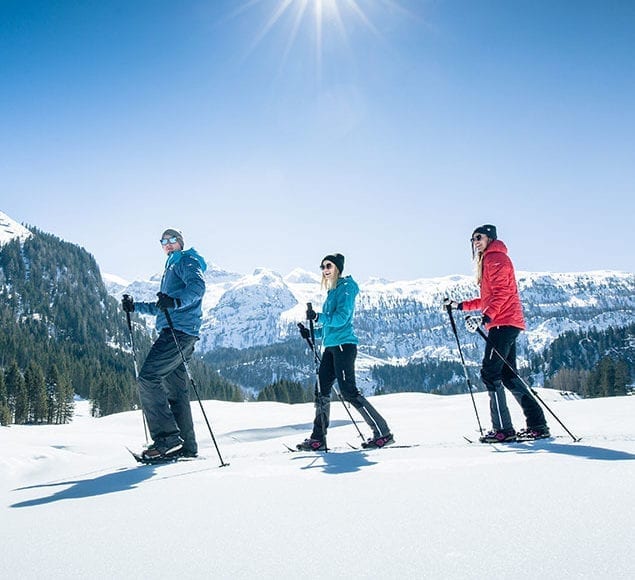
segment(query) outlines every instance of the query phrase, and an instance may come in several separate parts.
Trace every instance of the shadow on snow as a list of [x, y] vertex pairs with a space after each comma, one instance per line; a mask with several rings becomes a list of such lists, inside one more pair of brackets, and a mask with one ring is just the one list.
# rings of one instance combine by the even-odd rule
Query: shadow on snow
[[574, 443], [564, 444], [560, 443], [546, 442], [542, 446], [539, 441], [527, 444], [519, 443], [512, 443], [503, 447], [496, 444], [497, 451], [502, 452], [525, 453], [545, 452], [566, 455], [594, 460], [607, 461], [620, 461], [635, 460], [635, 455], [627, 452], [617, 450]]
[[152, 465], [124, 468], [114, 472], [92, 478], [43, 484], [18, 488], [14, 491], [65, 486], [72, 486], [45, 497], [22, 501], [11, 505], [14, 508], [30, 507], [42, 505], [58, 501], [72, 499], [79, 499], [130, 490], [134, 488], [140, 483], [151, 478], [155, 473], [157, 466]]
[[[322, 469], [323, 473], [335, 475], [360, 471], [362, 468], [372, 466], [378, 462], [369, 460], [365, 453], [353, 450], [349, 452], [321, 452], [313, 457], [310, 463], [302, 467], [303, 470], [316, 469]], [[297, 460], [306, 459], [308, 455], [302, 455], [292, 459]], [[312, 454], [315, 452], [306, 452]]]

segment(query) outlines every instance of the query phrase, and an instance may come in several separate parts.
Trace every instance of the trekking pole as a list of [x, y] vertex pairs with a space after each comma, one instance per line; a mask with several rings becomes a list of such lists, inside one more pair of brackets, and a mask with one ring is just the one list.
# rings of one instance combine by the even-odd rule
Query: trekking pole
[[446, 306], [454, 336], [456, 341], [465, 377], [468, 387], [477, 421], [479, 429], [480, 435], [483, 436], [483, 431], [475, 402], [475, 399], [473, 393], [473, 389], [467, 369], [458, 335], [455, 321], [452, 312], [451, 304], [446, 305]]
[[[314, 335], [312, 335], [313, 327], [310, 323], [311, 331], [305, 327], [302, 323], [298, 323], [297, 325], [300, 331], [301, 335], [307, 342], [310, 347], [314, 357], [315, 381], [314, 398], [316, 407], [322, 418], [322, 426], [324, 430], [327, 419], [327, 415], [320, 400], [319, 368], [320, 362], [320, 358], [315, 349], [314, 344]], [[328, 452], [328, 447], [325, 434], [323, 432], [324, 438], [324, 442], [325, 452]]]
[[[319, 367], [321, 360], [319, 355], [315, 347], [315, 337], [313, 319], [309, 319], [309, 333], [303, 333], [302, 329], [307, 330], [301, 323], [298, 324], [301, 334], [307, 341], [314, 355], [314, 358], [316, 370], [316, 375], [319, 385]], [[337, 388], [334, 383], [333, 388], [340, 401], [344, 407], [352, 423], [355, 427], [362, 441], [366, 441], [345, 402], [338, 388]], [[313, 311], [311, 303], [307, 303], [307, 311]]]
[[206, 414], [195, 382], [192, 375], [189, 367], [177, 338], [170, 314], [166, 307], [163, 310], [174, 340], [182, 360], [186, 373], [195, 393], [202, 413], [206, 423], [221, 463], [219, 467], [227, 466], [230, 464], [224, 462], [209, 421]]
[[[147, 424], [139, 390], [138, 378], [139, 378], [138, 364], [136, 355], [136, 351], [132, 327], [130, 312], [126, 310], [126, 316], [130, 339], [134, 368], [136, 382], [142, 414], [142, 418], [146, 443], [147, 445], [149, 442]], [[124, 294], [122, 298], [127, 301], [131, 301], [132, 299], [130, 295]]]
[[486, 342], [491, 347], [493, 352], [498, 356], [515, 376], [535, 398], [538, 402], [542, 404], [547, 411], [552, 415], [567, 433], [572, 438], [574, 442], [578, 442], [582, 439], [575, 437], [542, 399], [534, 389], [520, 376], [518, 372], [495, 347], [489, 336], [484, 333], [482, 329], [479, 326], [476, 331]]

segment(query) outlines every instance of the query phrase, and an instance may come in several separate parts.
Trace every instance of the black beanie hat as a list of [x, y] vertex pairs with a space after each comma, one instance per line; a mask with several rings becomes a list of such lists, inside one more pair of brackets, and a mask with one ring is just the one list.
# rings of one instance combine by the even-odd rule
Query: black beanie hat
[[337, 268], [340, 274], [343, 272], [345, 259], [343, 255], [339, 253], [331, 254], [325, 256], [322, 260], [321, 265], [327, 260], [333, 263]]
[[472, 234], [473, 235], [479, 233], [484, 234], [492, 240], [497, 240], [497, 234], [496, 227], [491, 224], [486, 224], [476, 228]]
[[184, 249], [184, 240], [181, 231], [171, 228], [167, 228], [163, 233], [162, 237], [164, 237], [164, 238], [173, 236], [176, 237], [178, 242], [180, 243], [181, 249]]

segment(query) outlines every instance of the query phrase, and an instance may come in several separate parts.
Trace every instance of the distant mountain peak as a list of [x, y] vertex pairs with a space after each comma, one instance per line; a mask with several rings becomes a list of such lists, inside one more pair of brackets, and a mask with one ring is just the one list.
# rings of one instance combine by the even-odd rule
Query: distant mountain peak
[[32, 234], [29, 230], [17, 222], [1, 211], [0, 212], [0, 246], [5, 244], [16, 238], [23, 240], [29, 238]]
[[319, 275], [305, 270], [300, 268], [296, 268], [284, 277], [284, 281], [288, 284], [319, 284], [321, 279]]

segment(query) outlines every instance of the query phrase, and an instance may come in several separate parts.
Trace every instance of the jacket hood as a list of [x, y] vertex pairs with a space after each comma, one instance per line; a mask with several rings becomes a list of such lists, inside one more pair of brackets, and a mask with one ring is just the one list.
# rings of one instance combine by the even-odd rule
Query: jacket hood
[[182, 251], [178, 250], [169, 255], [166, 263], [166, 267], [175, 264], [179, 263], [184, 256], [189, 257], [198, 261], [201, 268], [202, 272], [206, 272], [207, 266], [205, 259], [193, 248]]
[[358, 285], [353, 278], [349, 275], [350, 276], [341, 277], [338, 279], [336, 287], [343, 285], [349, 286], [355, 293], [356, 295], [359, 291], [359, 289]]
[[484, 253], [485, 254], [492, 252], [501, 252], [507, 255], [508, 251], [506, 246], [501, 240], [497, 239], [491, 242], [487, 247]]

